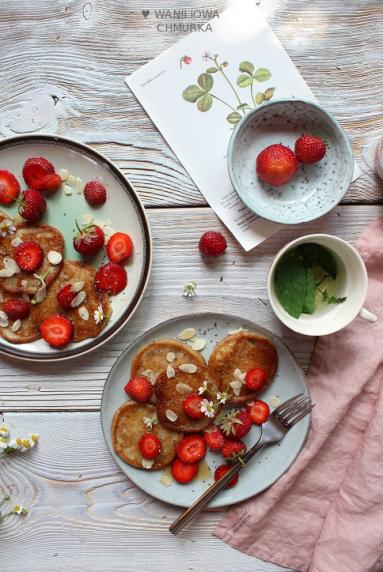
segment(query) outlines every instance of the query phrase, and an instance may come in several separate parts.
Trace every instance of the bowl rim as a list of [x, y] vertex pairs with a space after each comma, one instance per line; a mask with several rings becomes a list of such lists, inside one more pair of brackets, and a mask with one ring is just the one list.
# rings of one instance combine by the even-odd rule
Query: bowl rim
[[[275, 316], [287, 327], [291, 330], [297, 333], [308, 336], [321, 336], [331, 334], [341, 330], [349, 324], [355, 319], [362, 309], [366, 299], [368, 287], [368, 275], [365, 263], [361, 255], [351, 243], [335, 235], [324, 233], [314, 233], [309, 235], [300, 236], [285, 244], [275, 255], [269, 267], [267, 277], [267, 293], [270, 304]], [[304, 331], [299, 326], [299, 319], [296, 320], [297, 328], [288, 323], [276, 302], [276, 297], [272, 292], [272, 281], [274, 277], [276, 267], [282, 256], [293, 247], [306, 242], [315, 242], [319, 238], [324, 238], [334, 242], [339, 243], [349, 249], [360, 263], [364, 292], [363, 299], [360, 309], [349, 316], [349, 320], [344, 324], [339, 327], [330, 327], [325, 332], [319, 333], [315, 332], [311, 333]], [[331, 248], [329, 245], [327, 248]]]
[[[300, 224], [318, 219], [327, 214], [340, 203], [343, 198], [346, 194], [351, 184], [354, 171], [354, 158], [350, 142], [344, 130], [337, 120], [323, 107], [315, 102], [300, 98], [280, 98], [269, 102], [248, 112], [236, 125], [229, 140], [227, 155], [227, 166], [230, 180], [233, 188], [242, 202], [256, 215], [272, 222], [288, 225]], [[347, 183], [344, 192], [337, 203], [318, 215], [307, 217], [291, 222], [285, 221], [280, 218], [269, 216], [266, 217], [254, 209], [238, 190], [235, 181], [233, 169], [233, 159], [234, 147], [240, 131], [245, 124], [249, 121], [251, 117], [263, 110], [280, 103], [302, 103], [323, 113], [339, 134], [345, 147], [346, 151], [350, 158], [349, 166], [346, 179]]]

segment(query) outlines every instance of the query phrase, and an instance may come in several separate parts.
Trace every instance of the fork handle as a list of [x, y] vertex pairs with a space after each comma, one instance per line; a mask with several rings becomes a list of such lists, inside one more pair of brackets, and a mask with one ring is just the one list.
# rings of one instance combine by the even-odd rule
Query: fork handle
[[[188, 508], [169, 526], [169, 531], [175, 535], [176, 535], [190, 522], [200, 513], [203, 509], [229, 482], [229, 481], [239, 473], [245, 465], [238, 461], [223, 477], [213, 484]], [[243, 461], [246, 463], [259, 451], [267, 444], [262, 438], [262, 435], [260, 439], [243, 457]]]

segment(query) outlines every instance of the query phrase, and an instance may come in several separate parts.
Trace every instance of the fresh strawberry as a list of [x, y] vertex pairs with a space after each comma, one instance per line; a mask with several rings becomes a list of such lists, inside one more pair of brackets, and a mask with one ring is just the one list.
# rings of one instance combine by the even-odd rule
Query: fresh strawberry
[[132, 240], [128, 234], [121, 232], [117, 232], [111, 236], [107, 243], [106, 250], [110, 261], [116, 263], [120, 263], [126, 259], [126, 258], [130, 257], [133, 251], [133, 244]]
[[298, 162], [292, 150], [281, 144], [274, 144], [267, 147], [258, 154], [256, 161], [256, 171], [259, 178], [263, 181], [274, 186], [280, 186], [290, 181], [295, 174], [298, 168]]
[[128, 396], [136, 401], [141, 403], [145, 403], [149, 401], [152, 395], [153, 390], [152, 386], [147, 378], [142, 376], [138, 376], [130, 378], [129, 382], [125, 385], [124, 390]]
[[76, 220], [78, 232], [74, 237], [73, 241], [73, 245], [75, 250], [80, 253], [84, 256], [92, 256], [98, 253], [104, 245], [105, 241], [105, 236], [103, 230], [98, 226], [94, 224], [90, 224], [86, 225], [81, 228], [78, 225]]
[[261, 400], [256, 400], [246, 405], [246, 409], [251, 419], [252, 423], [257, 424], [255, 425], [260, 425], [266, 422], [270, 414], [270, 409], [267, 403]]
[[39, 244], [33, 241], [25, 241], [18, 245], [13, 251], [13, 257], [16, 262], [21, 269], [27, 272], [33, 272], [40, 266], [42, 262], [44, 257], [44, 253], [42, 249]]
[[67, 345], [70, 341], [73, 335], [73, 324], [67, 317], [60, 315], [54, 315], [45, 319], [40, 325], [40, 331], [43, 338], [46, 341], [52, 346], [56, 348], [61, 348]]
[[62, 183], [61, 177], [56, 173], [52, 173], [43, 176], [38, 183], [37, 190], [44, 192], [50, 193], [51, 194], [57, 191], [60, 187]]
[[205, 440], [203, 436], [199, 434], [192, 434], [185, 437], [178, 443], [176, 448], [177, 452], [177, 455], [182, 462], [187, 463], [194, 463], [199, 461], [205, 456], [206, 452], [206, 444]]
[[99, 268], [95, 276], [94, 283], [96, 289], [100, 291], [107, 292], [112, 295], [118, 294], [120, 292], [126, 287], [128, 280], [127, 274], [125, 269], [117, 264], [113, 263], [107, 263]]
[[245, 410], [241, 410], [237, 412], [236, 418], [242, 423], [235, 423], [233, 426], [233, 433], [236, 437], [240, 439], [248, 433], [251, 428], [252, 422], [249, 414]]
[[144, 458], [149, 459], [153, 459], [159, 455], [161, 451], [161, 442], [157, 435], [153, 433], [146, 433], [139, 439], [139, 448], [141, 453]]
[[3, 304], [3, 310], [7, 315], [9, 319], [15, 320], [20, 319], [24, 319], [28, 317], [30, 313], [30, 303], [23, 299], [7, 299]]
[[251, 427], [251, 421], [245, 410], [232, 409], [222, 413], [218, 419], [218, 423], [220, 427], [224, 434], [228, 437], [236, 437], [240, 438], [247, 434]]
[[26, 189], [22, 194], [18, 209], [19, 213], [23, 218], [29, 222], [36, 222], [42, 217], [45, 212], [46, 208], [46, 203], [45, 199], [40, 192], [34, 189]]
[[204, 433], [205, 440], [208, 448], [212, 450], [221, 450], [225, 444], [225, 440], [224, 436], [222, 432], [218, 427], [214, 427], [212, 430], [207, 429]]
[[246, 445], [242, 441], [238, 440], [227, 440], [224, 445], [222, 449], [222, 453], [224, 457], [229, 459], [234, 460], [245, 453], [247, 449]]
[[265, 369], [261, 367], [256, 367], [251, 369], [246, 373], [245, 380], [245, 384], [247, 388], [253, 391], [259, 391], [264, 386], [267, 379], [267, 373]]
[[4, 170], [0, 170], [0, 204], [8, 204], [14, 202], [18, 196], [20, 192], [20, 187], [19, 183], [16, 178], [11, 172]]
[[185, 484], [193, 480], [196, 476], [198, 472], [198, 463], [183, 463], [180, 459], [176, 458], [171, 465], [171, 471], [172, 475], [176, 481], [182, 484]]
[[[214, 477], [215, 481], [219, 480], [232, 468], [231, 465], [225, 464], [219, 465], [216, 469], [214, 473]], [[235, 475], [229, 482], [226, 486], [225, 488], [227, 489], [232, 487], [237, 484], [239, 477], [239, 475]]]
[[107, 195], [105, 187], [98, 181], [94, 181], [87, 182], [84, 188], [84, 196], [86, 200], [89, 204], [93, 206], [97, 206], [106, 203]]
[[185, 413], [193, 419], [200, 419], [204, 417], [204, 413], [201, 410], [201, 406], [203, 399], [200, 395], [195, 394], [191, 394], [186, 397], [182, 402], [182, 408]]
[[298, 161], [302, 163], [309, 164], [315, 163], [321, 160], [325, 156], [326, 152], [326, 147], [324, 141], [319, 137], [307, 134], [303, 134], [302, 136], [298, 138], [295, 144], [295, 154]]
[[23, 169], [23, 176], [25, 181], [28, 186], [33, 189], [38, 189], [38, 186], [41, 180], [45, 175], [52, 174], [55, 172], [54, 165], [46, 159], [42, 157], [35, 157], [27, 159], [25, 163]]
[[206, 231], [201, 237], [199, 243], [199, 247], [200, 253], [204, 256], [218, 256], [222, 255], [225, 251], [227, 247], [227, 243], [225, 237], [221, 233], [213, 231]]
[[58, 302], [63, 309], [68, 310], [73, 309], [72, 307], [72, 303], [77, 294], [73, 289], [72, 285], [68, 284], [59, 290], [56, 296]]

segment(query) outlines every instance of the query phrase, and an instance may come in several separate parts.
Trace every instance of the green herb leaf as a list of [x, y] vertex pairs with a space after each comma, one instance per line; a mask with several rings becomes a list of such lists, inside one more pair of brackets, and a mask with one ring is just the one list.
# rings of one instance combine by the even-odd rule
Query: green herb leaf
[[316, 285], [315, 282], [314, 273], [311, 268], [306, 268], [306, 292], [303, 304], [302, 312], [309, 314], [313, 314], [315, 310]]
[[242, 74], [238, 76], [237, 81], [237, 85], [242, 88], [243, 88], [247, 87], [251, 85], [253, 81], [253, 76]]
[[335, 258], [330, 250], [316, 243], [306, 243], [299, 245], [296, 249], [297, 255], [302, 259], [303, 263], [306, 267], [311, 268], [318, 266], [320, 267], [335, 280], [337, 276], [337, 264]]
[[226, 118], [229, 123], [234, 124], [238, 123], [240, 120], [242, 116], [237, 112], [232, 112]]
[[298, 318], [302, 312], [303, 306], [305, 300], [307, 288], [307, 272], [301, 260], [292, 252], [289, 252], [282, 257], [277, 266], [275, 282], [275, 286], [278, 299], [285, 310], [294, 318]]
[[253, 74], [254, 70], [254, 66], [251, 62], [245, 61], [244, 61], [240, 63], [239, 67], [239, 71], [247, 73], [251, 75]]
[[189, 102], [194, 103], [204, 94], [204, 91], [200, 89], [201, 88], [197, 85], [190, 85], [183, 91], [182, 95], [183, 99]]
[[263, 82], [269, 80], [271, 77], [271, 72], [266, 68], [260, 68], [258, 69], [257, 69], [253, 76], [256, 81]]
[[198, 99], [197, 103], [197, 107], [201, 112], [205, 112], [209, 110], [211, 108], [213, 100], [210, 94], [206, 92], [203, 96]]
[[210, 74], [215, 73], [219, 71], [218, 68], [214, 67], [209, 67], [206, 71], [207, 74]]
[[212, 89], [214, 81], [212, 76], [207, 73], [204, 73], [199, 76], [197, 81], [199, 86], [203, 89], [204, 92], [208, 92]]

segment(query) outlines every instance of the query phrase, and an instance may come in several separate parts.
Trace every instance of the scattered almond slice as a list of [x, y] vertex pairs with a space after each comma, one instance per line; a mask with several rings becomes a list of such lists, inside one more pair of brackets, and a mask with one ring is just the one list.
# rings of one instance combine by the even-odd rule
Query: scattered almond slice
[[189, 373], [192, 374], [196, 373], [197, 369], [198, 369], [196, 365], [195, 364], [185, 363], [187, 364], [183, 364], [179, 365], [180, 372], [181, 371], [185, 373]]
[[43, 284], [37, 291], [35, 295], [35, 299], [36, 303], [41, 303], [45, 298], [47, 293], [45, 284]]
[[152, 459], [147, 459], [143, 457], [142, 458], [141, 463], [142, 461], [142, 466], [147, 469], [149, 469], [153, 466], [154, 462], [154, 460]]
[[60, 169], [58, 172], [59, 175], [62, 181], [66, 181], [67, 178], [69, 173], [67, 169]]
[[198, 338], [200, 339], [197, 339], [192, 343], [191, 348], [196, 351], [200, 351], [203, 350], [206, 345], [206, 340], [202, 338]]
[[171, 363], [173, 363], [175, 361], [175, 357], [176, 357], [174, 353], [173, 352], [169, 352], [166, 357], [168, 362]]
[[0, 311], [0, 327], [7, 328], [9, 324], [9, 320], [8, 317], [4, 311]]
[[75, 180], [75, 184], [77, 193], [80, 194], [83, 192], [83, 182], [81, 178], [80, 177], [76, 177]]
[[20, 329], [21, 325], [21, 321], [22, 320], [18, 319], [16, 320], [15, 320], [11, 327], [12, 332], [16, 332]]
[[189, 394], [193, 392], [193, 389], [188, 385], [182, 382], [178, 382], [176, 386], [176, 390], [179, 394], [184, 395]]
[[86, 226], [87, 225], [91, 224], [93, 222], [94, 218], [91, 214], [86, 214], [81, 217], [81, 221], [82, 225]]
[[67, 185], [72, 186], [74, 185], [76, 180], [74, 176], [70, 174], [69, 173], [66, 179], [66, 181]]
[[16, 248], [18, 246], [23, 242], [21, 238], [20, 237], [16, 237], [11, 241], [11, 245]]
[[169, 421], [174, 422], [178, 419], [178, 415], [173, 411], [169, 409], [167, 409], [165, 413], [166, 417]]
[[196, 334], [196, 332], [194, 328], [187, 328], [185, 329], [179, 333], [178, 337], [179, 339], [184, 341], [192, 339]]
[[241, 390], [243, 383], [240, 381], [235, 380], [229, 383], [230, 387], [232, 388], [235, 395], [238, 396], [240, 395]]
[[169, 365], [168, 365], [166, 370], [167, 378], [170, 379], [174, 377], [175, 377], [175, 371], [173, 367]]
[[74, 308], [78, 307], [79, 306], [85, 301], [86, 297], [86, 292], [83, 290], [79, 292], [72, 301], [71, 303], [71, 307]]
[[54, 250], [50, 250], [47, 255], [47, 258], [50, 264], [55, 265], [57, 265], [61, 263], [63, 257], [62, 256], [60, 252]]
[[78, 293], [82, 291], [84, 287], [85, 283], [83, 281], [79, 281], [72, 284], [71, 288], [74, 293]]
[[88, 309], [84, 306], [82, 306], [78, 309], [78, 313], [81, 319], [85, 320], [83, 321], [88, 321], [89, 317], [89, 313]]
[[63, 188], [65, 195], [69, 196], [72, 195], [72, 188], [66, 184], [65, 185], [64, 183]]
[[148, 379], [152, 385], [154, 384], [157, 376], [156, 375], [152, 370], [149, 369], [142, 372], [142, 375]]
[[4, 257], [3, 262], [4, 266], [0, 271], [0, 277], [7, 277], [5, 278], [11, 277], [20, 272], [20, 268], [19, 267], [14, 259], [8, 257]]
[[160, 480], [159, 481], [163, 486], [167, 487], [171, 486], [174, 481], [173, 477], [169, 474], [164, 472]]

